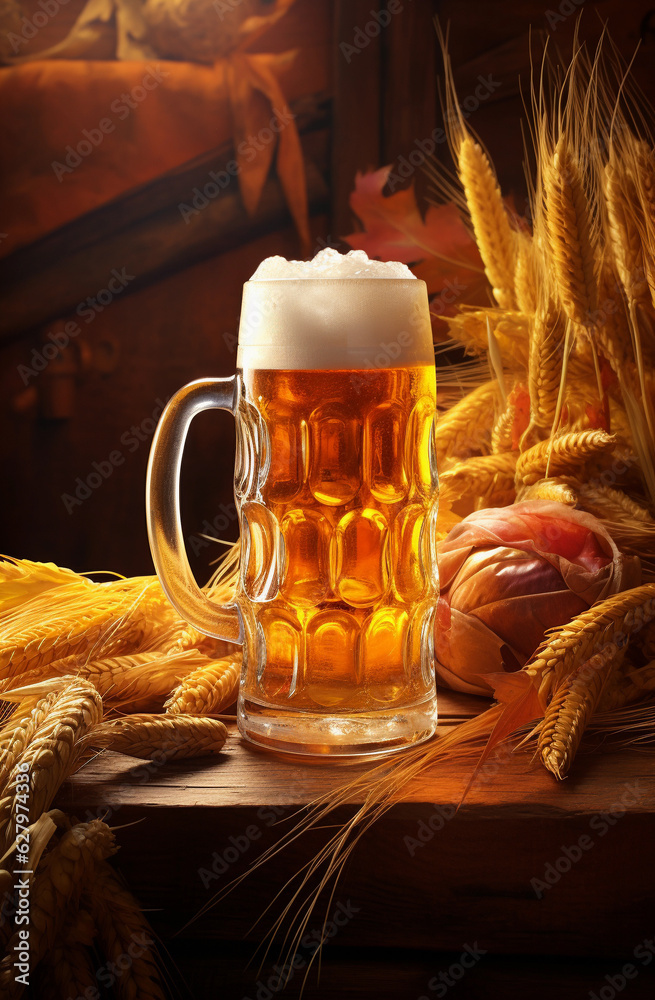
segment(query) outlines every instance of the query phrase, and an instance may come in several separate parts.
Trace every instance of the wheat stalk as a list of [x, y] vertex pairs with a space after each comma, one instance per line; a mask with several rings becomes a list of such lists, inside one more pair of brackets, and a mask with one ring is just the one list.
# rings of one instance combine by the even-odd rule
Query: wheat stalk
[[59, 567], [52, 563], [42, 563], [24, 559], [19, 559], [4, 556], [0, 558], [0, 618], [4, 617], [18, 606], [55, 587], [69, 585], [74, 585], [82, 590], [94, 587], [91, 581], [69, 569]]
[[592, 236], [591, 209], [583, 184], [580, 168], [565, 139], [562, 134], [557, 142], [553, 155], [542, 167], [546, 229], [559, 297], [565, 313], [571, 323], [584, 329], [588, 328], [597, 303], [597, 260]]
[[440, 479], [441, 484], [447, 492], [459, 497], [471, 497], [482, 498], [491, 506], [511, 502], [514, 495], [514, 479], [517, 457], [515, 453], [468, 458], [454, 465], [443, 473]]
[[86, 888], [90, 909], [96, 924], [102, 949], [110, 962], [115, 963], [121, 962], [126, 954], [133, 956], [129, 974], [116, 978], [117, 996], [123, 1000], [165, 1000], [155, 954], [153, 933], [137, 902], [131, 894], [120, 882], [107, 863], [97, 865], [93, 876]]
[[[84, 881], [93, 872], [95, 865], [115, 852], [114, 835], [100, 819], [87, 823], [77, 824], [67, 831], [43, 859], [32, 885], [30, 895], [30, 953], [32, 968], [36, 967], [42, 958], [51, 951], [68, 918], [71, 908], [79, 900]], [[15, 980], [13, 965], [14, 957], [13, 946], [19, 942], [17, 929], [8, 943], [8, 954], [0, 963], [0, 986], [6, 991], [3, 995], [12, 1000], [22, 995], [23, 986]]]
[[651, 583], [614, 595], [595, 605], [547, 637], [526, 666], [522, 668], [537, 683], [541, 702], [545, 706], [552, 692], [564, 678], [603, 647], [617, 647], [619, 643], [625, 643], [626, 636], [638, 631], [655, 618], [655, 584]]
[[460, 142], [457, 152], [458, 171], [466, 199], [477, 245], [496, 300], [501, 308], [510, 309], [515, 308], [514, 281], [517, 252], [516, 234], [511, 228], [498, 183], [489, 160], [482, 147], [466, 134]]
[[566, 676], [557, 687], [547, 708], [539, 731], [538, 748], [544, 766], [560, 780], [567, 775], [585, 730], [598, 705], [605, 685], [622, 654], [616, 645], [610, 644], [607, 648], [597, 653]]
[[[72, 677], [61, 679], [62, 689], [44, 716], [38, 729], [16, 763], [6, 783], [5, 795], [10, 797], [11, 807], [6, 835], [7, 847], [11, 844], [15, 835], [17, 812], [27, 813], [31, 823], [48, 809], [59, 787], [69, 772], [74, 762], [78, 742], [102, 719], [102, 699], [91, 683]], [[17, 788], [28, 782], [27, 807], [21, 806], [17, 794]], [[20, 692], [29, 693], [31, 688], [24, 688]], [[18, 696], [18, 692], [13, 692], [12, 696]]]
[[158, 650], [106, 658], [84, 662], [83, 656], [75, 655], [54, 661], [42, 668], [17, 678], [11, 678], [0, 684], [0, 691], [10, 692], [19, 680], [25, 685], [42, 679], [71, 675], [89, 681], [101, 695], [106, 707], [120, 708], [124, 711], [133, 710], [137, 705], [142, 710], [159, 706], [175, 684], [187, 674], [212, 661], [207, 655], [195, 649], [188, 649], [183, 651], [163, 652]]
[[165, 709], [168, 714], [179, 714], [195, 716], [217, 714], [236, 701], [241, 673], [242, 653], [238, 651], [218, 660], [209, 661], [185, 677], [171, 693], [165, 704]]
[[560, 387], [562, 364], [562, 350], [564, 331], [559, 312], [551, 306], [537, 309], [534, 318], [531, 335], [528, 368], [528, 390], [530, 398], [530, 425], [550, 431], [554, 424]]
[[497, 382], [493, 380], [482, 384], [474, 389], [438, 417], [436, 443], [438, 465], [451, 459], [467, 457], [473, 454], [489, 452], [489, 432], [499, 395]]
[[135, 714], [118, 719], [108, 720], [96, 726], [85, 741], [85, 746], [104, 748], [138, 758], [165, 761], [215, 755], [221, 751], [227, 737], [227, 730], [224, 724], [216, 719], [176, 714], [157, 715], [147, 714]]
[[590, 459], [614, 449], [617, 442], [616, 438], [601, 430], [588, 430], [563, 434], [558, 437], [540, 442], [521, 454], [518, 458], [516, 466], [516, 479], [517, 487], [531, 485], [548, 476], [559, 476], [568, 472], [574, 474], [579, 472], [581, 465]]

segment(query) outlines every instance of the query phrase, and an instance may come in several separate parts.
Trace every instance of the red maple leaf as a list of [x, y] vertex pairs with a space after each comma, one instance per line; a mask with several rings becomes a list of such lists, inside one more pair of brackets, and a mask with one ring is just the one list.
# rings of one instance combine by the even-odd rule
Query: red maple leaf
[[488, 301], [487, 284], [481, 259], [477, 247], [454, 204], [430, 205], [424, 218], [418, 208], [413, 185], [385, 197], [382, 193], [392, 167], [386, 166], [376, 171], [356, 174], [355, 188], [350, 197], [350, 205], [364, 229], [343, 238], [352, 248], [365, 250], [369, 257], [402, 262], [411, 266], [416, 276], [425, 279], [430, 295], [445, 293], [435, 314], [443, 315], [453, 311], [455, 303]]

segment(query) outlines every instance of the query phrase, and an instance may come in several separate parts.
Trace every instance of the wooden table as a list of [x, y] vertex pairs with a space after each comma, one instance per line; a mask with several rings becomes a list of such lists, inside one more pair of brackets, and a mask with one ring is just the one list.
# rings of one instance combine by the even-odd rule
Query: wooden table
[[[456, 990], [456, 997], [575, 997], [607, 1000], [620, 995], [628, 1000], [655, 996], [655, 757], [633, 752], [583, 751], [570, 778], [560, 785], [524, 752], [502, 760], [496, 771], [474, 786], [456, 817], [452, 814], [471, 773], [471, 763], [440, 764], [404, 791], [403, 798], [361, 839], [331, 899], [325, 898], [308, 923], [299, 961], [309, 959], [326, 911], [334, 933], [324, 950], [320, 982], [313, 965], [304, 991], [307, 998], [373, 997], [377, 1000], [431, 1000]], [[182, 997], [262, 1000], [298, 996], [306, 967], [298, 968], [283, 993], [273, 968], [279, 947], [260, 973], [256, 960], [246, 969], [259, 941], [283, 907], [278, 901], [255, 930], [251, 927], [279, 889], [325, 842], [327, 830], [311, 832], [246, 879], [238, 890], [186, 927], [195, 914], [289, 828], [289, 817], [310, 800], [374, 765], [316, 764], [264, 753], [243, 744], [234, 730], [221, 760], [156, 765], [108, 753], [91, 762], [63, 788], [57, 804], [83, 818], [107, 816], [122, 846], [116, 863], [141, 901], [170, 955], [168, 965]], [[443, 693], [440, 698], [440, 727], [444, 730], [486, 707], [483, 700]], [[335, 813], [336, 823], [353, 814], [350, 806]]]

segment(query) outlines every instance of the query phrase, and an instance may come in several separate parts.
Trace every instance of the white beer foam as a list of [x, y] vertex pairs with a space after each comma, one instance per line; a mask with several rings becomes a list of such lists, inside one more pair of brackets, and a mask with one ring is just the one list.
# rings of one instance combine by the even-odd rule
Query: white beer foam
[[343, 254], [332, 248], [325, 248], [309, 261], [288, 260], [281, 256], [273, 256], [262, 261], [252, 276], [250, 281], [261, 280], [323, 279], [351, 278], [417, 279], [406, 264], [394, 261], [386, 262], [370, 259], [363, 250], [353, 250]]
[[402, 263], [370, 260], [362, 250], [343, 255], [328, 247], [310, 261], [288, 261], [281, 257], [272, 257], [262, 262], [244, 287], [237, 361], [238, 368], [281, 369], [350, 369], [400, 367], [434, 363], [434, 356], [426, 285]]

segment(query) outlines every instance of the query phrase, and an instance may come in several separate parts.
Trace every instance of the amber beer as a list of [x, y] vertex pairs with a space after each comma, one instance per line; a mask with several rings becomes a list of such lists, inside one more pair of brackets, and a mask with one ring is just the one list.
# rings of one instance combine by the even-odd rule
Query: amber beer
[[[252, 609], [248, 658], [258, 666], [247, 675], [244, 696], [255, 706], [294, 706], [295, 710], [366, 711], [428, 697], [433, 690], [431, 628], [437, 585], [433, 547], [436, 492], [433, 443], [435, 402], [434, 367], [416, 366], [383, 370], [253, 370], [243, 372], [243, 400], [238, 416], [241, 447], [249, 456], [239, 500], [244, 556], [240, 586]], [[267, 440], [263, 450], [254, 445], [259, 434]]]
[[244, 654], [237, 720], [242, 734], [261, 745], [307, 753], [359, 754], [399, 748], [429, 737], [436, 726], [433, 637], [438, 585], [435, 545], [438, 488], [435, 455], [436, 387], [426, 287], [402, 265], [369, 261], [360, 251], [344, 256], [326, 250], [310, 263], [267, 260], [244, 287], [236, 380], [206, 380], [184, 388], [171, 402], [173, 413], [164, 415], [161, 446], [154, 440], [149, 495], [151, 508], [168, 480], [165, 463], [179, 462], [187, 425], [195, 412], [212, 405], [233, 409], [238, 429], [234, 488], [241, 533], [241, 562], [235, 606], [213, 608], [198, 598], [184, 555], [177, 506], [149, 518], [153, 555], [165, 589], [182, 614], [206, 632], [243, 642]]

